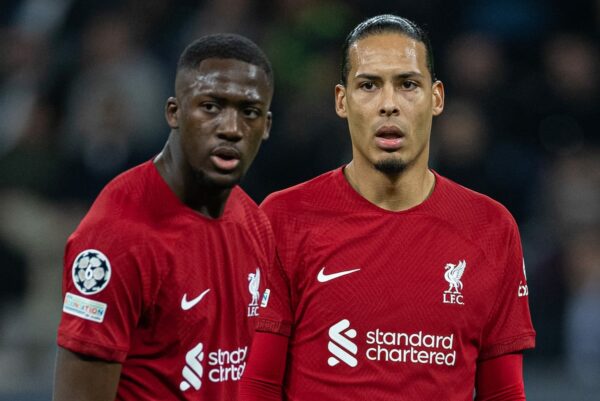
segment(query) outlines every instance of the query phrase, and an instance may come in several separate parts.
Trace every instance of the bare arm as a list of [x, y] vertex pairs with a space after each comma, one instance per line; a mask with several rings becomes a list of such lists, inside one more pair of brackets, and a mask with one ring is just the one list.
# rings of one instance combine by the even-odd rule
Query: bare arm
[[109, 362], [84, 356], [59, 347], [56, 362], [54, 384], [53, 401], [114, 401], [121, 372], [121, 364], [114, 362]]

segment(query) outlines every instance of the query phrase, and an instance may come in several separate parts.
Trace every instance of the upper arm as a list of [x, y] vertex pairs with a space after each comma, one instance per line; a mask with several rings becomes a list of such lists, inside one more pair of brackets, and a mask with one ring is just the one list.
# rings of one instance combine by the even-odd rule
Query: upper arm
[[55, 371], [53, 397], [53, 401], [114, 401], [116, 396], [117, 388], [121, 371], [121, 364], [88, 357], [70, 351], [59, 346], [58, 350]]
[[520, 237], [516, 223], [512, 219], [496, 236], [496, 250], [493, 254], [498, 264], [495, 275], [499, 283], [494, 303], [488, 316], [482, 339], [481, 351], [479, 357], [482, 360], [493, 358], [500, 355], [522, 351], [522, 350], [535, 347], [535, 331], [532, 324], [528, 301], [527, 281]]
[[257, 332], [254, 336], [247, 362], [239, 387], [239, 399], [245, 401], [253, 401], [257, 400], [266, 401], [282, 401], [282, 388], [287, 358], [287, 353], [289, 337], [273, 333], [261, 332]]
[[522, 370], [523, 362], [523, 355], [520, 353], [507, 354], [490, 359], [478, 362], [477, 366], [476, 383], [476, 401], [525, 401], [525, 396]]
[[[131, 345], [133, 334], [148, 302], [148, 289], [155, 289], [159, 276], [151, 263], [146, 264], [147, 273], [144, 277], [141, 271], [140, 261], [147, 254], [145, 249], [140, 249], [141, 245], [132, 244], [130, 236], [114, 236], [109, 240], [98, 238], [87, 229], [86, 234], [89, 238], [81, 234], [74, 239], [69, 240], [65, 254], [65, 263], [63, 271], [63, 311], [58, 329], [57, 341], [59, 346], [77, 353], [102, 360], [120, 362], [125, 361]], [[99, 261], [101, 282], [96, 280], [93, 260]]]

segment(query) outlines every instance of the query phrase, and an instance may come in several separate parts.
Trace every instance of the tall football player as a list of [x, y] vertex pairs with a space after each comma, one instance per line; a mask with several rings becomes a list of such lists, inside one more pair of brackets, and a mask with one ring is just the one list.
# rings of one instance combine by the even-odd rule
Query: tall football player
[[104, 188], [66, 246], [63, 285], [64, 306], [58, 333], [58, 350], [54, 395], [54, 401], [228, 400], [237, 399], [237, 385], [245, 366], [260, 298], [264, 292], [264, 279], [275, 258], [273, 234], [266, 218], [253, 201], [237, 186], [255, 157], [262, 141], [268, 137], [271, 124], [270, 102], [274, 91], [271, 64], [257, 45], [243, 37], [227, 33], [203, 37], [189, 45], [180, 57], [175, 82], [175, 96], [167, 100], [165, 114], [171, 131], [163, 150], [153, 159], [118, 176]]
[[335, 89], [336, 114], [348, 121], [353, 153], [352, 162], [302, 184], [271, 195], [261, 206], [273, 223], [282, 274], [273, 276], [270, 305], [261, 315], [242, 386], [242, 400], [341, 400], [472, 401], [476, 390], [476, 401], [525, 400], [521, 351], [534, 346], [535, 334], [530, 318], [525, 272], [518, 229], [510, 213], [496, 201], [460, 186], [429, 169], [428, 164], [432, 118], [443, 112], [445, 87], [435, 76], [432, 50], [425, 32], [410, 20], [391, 15], [381, 15], [362, 22], [349, 35], [344, 45], [341, 82]]

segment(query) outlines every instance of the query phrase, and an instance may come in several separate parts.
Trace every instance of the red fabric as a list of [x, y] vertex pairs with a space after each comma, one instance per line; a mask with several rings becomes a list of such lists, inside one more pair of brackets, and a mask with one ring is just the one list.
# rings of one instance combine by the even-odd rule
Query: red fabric
[[[102, 192], [67, 244], [64, 263], [63, 294], [67, 302], [59, 326], [58, 345], [77, 353], [122, 363], [122, 372], [116, 400], [171, 400], [206, 400], [237, 399], [238, 379], [243, 371], [267, 277], [275, 259], [275, 248], [273, 235], [266, 217], [252, 200], [238, 187], [232, 190], [223, 215], [217, 219], [206, 218], [184, 205], [170, 189], [150, 161], [118, 176]], [[79, 255], [86, 255], [98, 249], [110, 265], [110, 279], [104, 289], [96, 292], [83, 290], [73, 278], [73, 267]], [[91, 301], [105, 306], [101, 322], [86, 319], [77, 312], [87, 310]]]
[[[360, 393], [361, 399], [434, 400], [450, 401], [471, 399], [475, 386], [477, 362], [535, 346], [535, 333], [530, 318], [521, 245], [517, 225], [508, 211], [494, 200], [465, 188], [437, 174], [435, 188], [427, 200], [409, 210], [394, 212], [379, 208], [358, 194], [347, 182], [341, 167], [294, 187], [270, 195], [261, 206], [271, 221], [275, 235], [282, 274], [272, 276], [268, 286], [274, 293], [288, 295], [287, 301], [277, 303], [273, 297], [259, 318], [267, 323], [258, 325], [262, 331], [283, 334], [282, 328], [290, 321], [292, 329], [288, 351], [287, 371], [283, 389], [285, 398], [296, 401], [329, 400], [347, 400]], [[289, 306], [278, 311], [278, 305]]]
[[[279, 335], [268, 333], [257, 333], [253, 340], [251, 351], [246, 368], [240, 384], [240, 401], [280, 401], [282, 388], [288, 342], [287, 338]], [[522, 372], [523, 357], [521, 353], [505, 355], [478, 363], [476, 384], [477, 394], [475, 401], [526, 401]]]
[[476, 387], [477, 393], [475, 401], [526, 401], [525, 395], [522, 371], [523, 357], [520, 353], [518, 354], [509, 354], [480, 362], [477, 366], [477, 372]]
[[240, 385], [240, 401], [280, 401], [282, 398], [282, 386], [285, 368], [288, 344], [288, 338], [284, 336], [276, 334], [263, 332], [259, 332], [254, 336], [249, 357]]

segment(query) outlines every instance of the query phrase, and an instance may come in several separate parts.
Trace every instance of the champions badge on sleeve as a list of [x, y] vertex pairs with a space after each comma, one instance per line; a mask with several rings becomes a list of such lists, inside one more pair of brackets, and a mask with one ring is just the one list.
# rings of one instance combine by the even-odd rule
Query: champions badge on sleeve
[[93, 249], [89, 249], [80, 253], [75, 259], [72, 270], [73, 281], [76, 287], [82, 294], [87, 295], [95, 294], [103, 290], [107, 285], [110, 279], [111, 273], [111, 267], [108, 258], [100, 251]]

